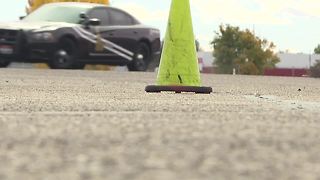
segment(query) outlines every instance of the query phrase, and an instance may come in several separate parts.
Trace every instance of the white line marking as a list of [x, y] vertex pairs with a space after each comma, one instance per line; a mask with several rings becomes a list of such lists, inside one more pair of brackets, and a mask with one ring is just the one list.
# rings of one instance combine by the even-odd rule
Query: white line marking
[[[131, 56], [134, 56], [134, 53], [114, 43], [103, 38], [102, 37], [102, 41], [106, 43], [107, 44], [109, 44], [115, 48], [126, 53]], [[87, 35], [92, 37], [92, 38], [96, 39], [97, 37], [96, 35], [83, 29], [84, 28], [76, 27], [77, 28], [82, 32]]]
[[[128, 61], [132, 61], [133, 59], [133, 58], [128, 56], [128, 55], [122, 53], [115, 49], [105, 46], [104, 47], [104, 48], [124, 58], [130, 60]], [[80, 32], [78, 28], [73, 28], [73, 30], [77, 32], [79, 36], [80, 36], [85, 39], [94, 44], [96, 44], [96, 40], [92, 39], [87, 36], [86, 36], [81, 32]]]

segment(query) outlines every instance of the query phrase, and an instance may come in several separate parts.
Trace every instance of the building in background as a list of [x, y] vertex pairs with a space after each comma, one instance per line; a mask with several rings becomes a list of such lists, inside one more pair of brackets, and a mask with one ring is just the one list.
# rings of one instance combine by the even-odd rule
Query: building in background
[[312, 54], [306, 54], [300, 53], [296, 54], [290, 53], [278, 53], [278, 57], [280, 58], [280, 63], [276, 64], [276, 68], [272, 69], [266, 69], [265, 71], [265, 75], [272, 76], [293, 76], [298, 77], [307, 76], [310, 68], [312, 66], [316, 63], [316, 60], [320, 60], [320, 55]]
[[[308, 69], [315, 64], [317, 60], [320, 60], [320, 55], [315, 54], [291, 53], [278, 53], [277, 56], [279, 57], [280, 61], [277, 65], [276, 63], [276, 68], [270, 69], [266, 69], [265, 71], [265, 75], [270, 76], [294, 76], [299, 77], [308, 75]], [[212, 52], [200, 52], [202, 51], [198, 52], [199, 64], [200, 69], [202, 73], [214, 73], [214, 57], [212, 56]]]
[[214, 61], [214, 57], [212, 56], [212, 52], [208, 52], [200, 51], [199, 50], [198, 55], [199, 68], [202, 73], [214, 73], [214, 67], [213, 65]]

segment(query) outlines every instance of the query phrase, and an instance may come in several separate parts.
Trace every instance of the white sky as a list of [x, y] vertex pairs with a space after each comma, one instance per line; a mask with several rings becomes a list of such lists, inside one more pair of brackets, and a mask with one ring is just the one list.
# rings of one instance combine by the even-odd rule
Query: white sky
[[[190, 0], [193, 17], [194, 27], [196, 38], [200, 40], [201, 46], [205, 49], [210, 49], [209, 42], [213, 39], [215, 30], [216, 32], [220, 24], [228, 24], [245, 28], [254, 29], [257, 35], [275, 43], [278, 50], [289, 50], [292, 52], [303, 52], [308, 53], [312, 52], [315, 46], [320, 43], [320, 0], [284, 0], [280, 1], [276, 0]], [[112, 0], [112, 5], [126, 10], [138, 18], [141, 22], [161, 29], [163, 35], [166, 28], [167, 19], [171, 0]], [[24, 9], [28, 0], [7, 0], [7, 2], [3, 2], [0, 8], [0, 22], [5, 21], [16, 20], [19, 16], [24, 15]]]

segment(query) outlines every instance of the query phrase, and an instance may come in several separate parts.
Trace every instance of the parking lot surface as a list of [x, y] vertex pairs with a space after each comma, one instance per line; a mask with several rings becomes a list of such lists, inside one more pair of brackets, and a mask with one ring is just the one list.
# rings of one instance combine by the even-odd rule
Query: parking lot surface
[[155, 84], [156, 74], [148, 73], [46, 70], [0, 69], [0, 180], [103, 180], [107, 179], [118, 180], [184, 180], [277, 179], [304, 180], [320, 178], [320, 79], [307, 78], [214, 75], [202, 75], [203, 84], [214, 88], [212, 95], [197, 95], [188, 93], [176, 94], [171, 93], [149, 94], [144, 92], [145, 85]]

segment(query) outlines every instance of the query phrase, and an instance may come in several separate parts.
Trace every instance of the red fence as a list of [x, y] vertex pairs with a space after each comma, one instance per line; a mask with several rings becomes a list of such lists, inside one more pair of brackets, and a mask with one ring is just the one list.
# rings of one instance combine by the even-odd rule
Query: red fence
[[285, 68], [276, 68], [274, 69], [267, 69], [264, 71], [264, 75], [269, 76], [287, 76], [300, 77], [308, 75], [308, 69], [297, 69], [291, 68], [293, 69]]

